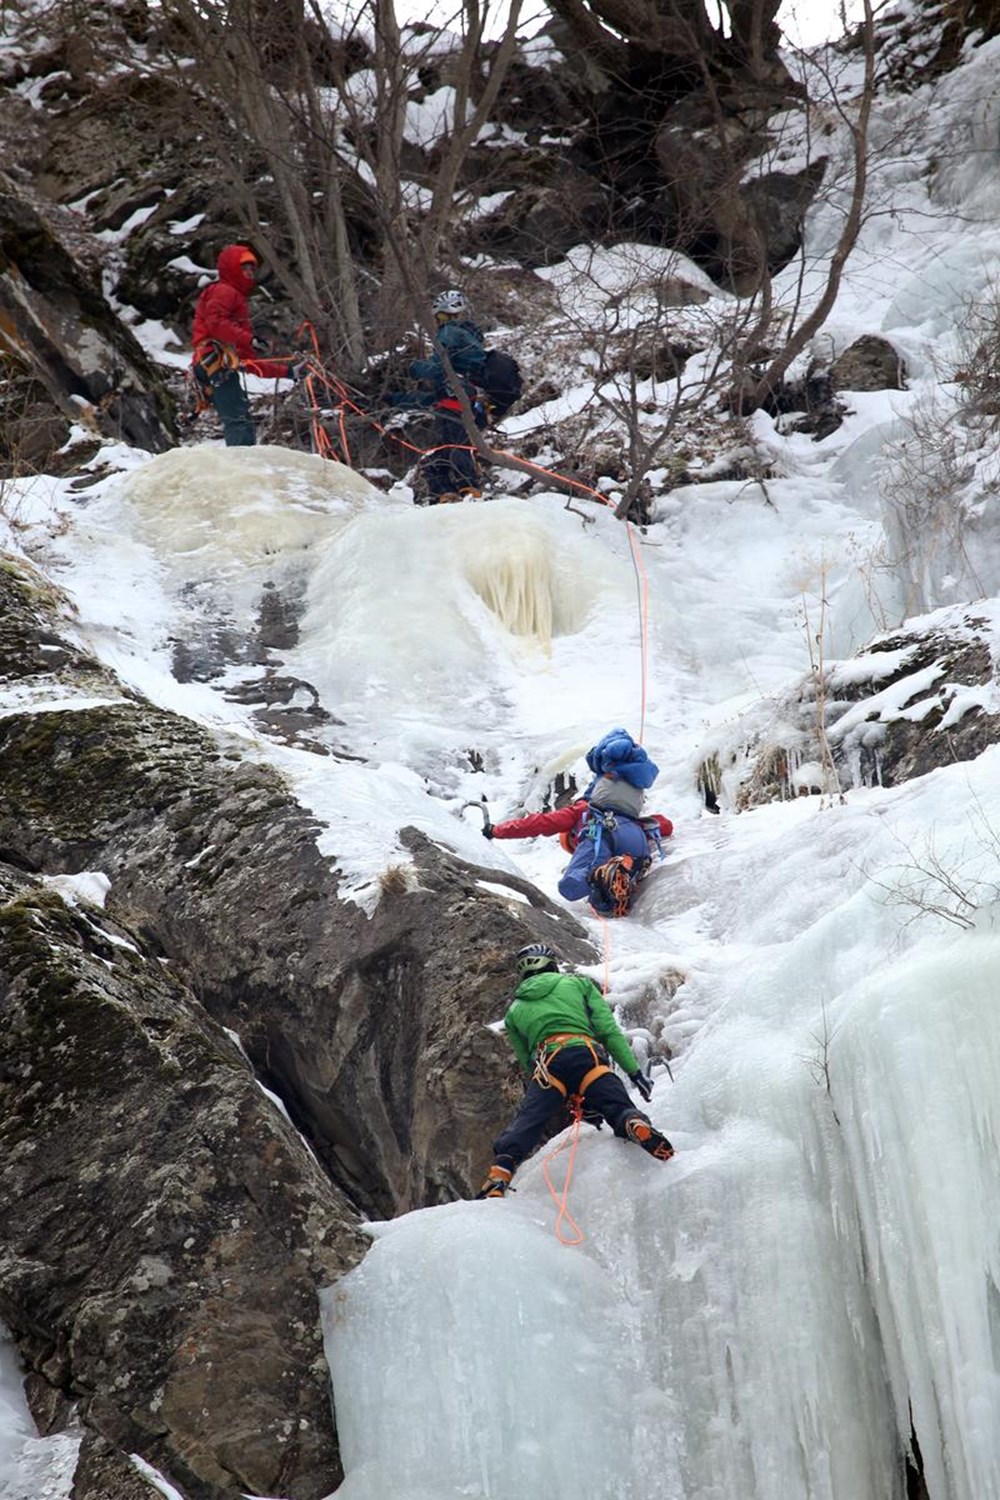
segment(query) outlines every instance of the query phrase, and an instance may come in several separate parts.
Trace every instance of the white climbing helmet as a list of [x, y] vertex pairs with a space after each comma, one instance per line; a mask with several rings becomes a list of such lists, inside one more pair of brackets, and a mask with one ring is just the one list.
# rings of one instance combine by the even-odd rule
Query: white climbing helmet
[[458, 316], [469, 310], [469, 303], [463, 292], [457, 289], [450, 289], [442, 292], [433, 300], [432, 309], [435, 315]]

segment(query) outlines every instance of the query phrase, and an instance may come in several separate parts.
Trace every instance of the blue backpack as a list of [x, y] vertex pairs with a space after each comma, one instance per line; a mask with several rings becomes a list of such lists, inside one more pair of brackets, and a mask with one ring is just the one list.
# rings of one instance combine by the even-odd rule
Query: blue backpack
[[522, 394], [522, 378], [517, 362], [511, 355], [496, 349], [490, 349], [486, 351], [481, 373], [475, 377], [488, 400], [490, 421], [497, 421], [507, 414]]

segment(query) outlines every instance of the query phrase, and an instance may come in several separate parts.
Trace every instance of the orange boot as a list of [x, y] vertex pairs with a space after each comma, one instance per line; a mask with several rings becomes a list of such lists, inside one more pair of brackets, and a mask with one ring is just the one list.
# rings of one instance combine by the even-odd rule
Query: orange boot
[[480, 1189], [476, 1195], [476, 1199], [495, 1198], [502, 1198], [507, 1192], [513, 1175], [512, 1171], [495, 1164], [490, 1168]]
[[625, 1127], [627, 1137], [638, 1144], [656, 1159], [666, 1161], [674, 1157], [674, 1149], [668, 1139], [655, 1129], [648, 1120], [638, 1114], [627, 1119]]
[[589, 881], [596, 891], [605, 898], [611, 909], [608, 914], [618, 918], [628, 915], [634, 893], [634, 867], [636, 862], [631, 855], [619, 855], [612, 857], [591, 871]]

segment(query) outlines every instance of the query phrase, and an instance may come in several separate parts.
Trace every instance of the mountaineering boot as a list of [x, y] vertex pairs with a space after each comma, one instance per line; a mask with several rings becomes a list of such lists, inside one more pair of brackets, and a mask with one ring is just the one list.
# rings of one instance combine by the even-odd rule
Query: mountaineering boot
[[502, 1198], [507, 1191], [513, 1174], [511, 1170], [493, 1164], [489, 1169], [486, 1178], [476, 1196], [477, 1200], [489, 1198]]
[[659, 1132], [643, 1117], [636, 1115], [628, 1119], [625, 1126], [626, 1136], [658, 1160], [667, 1161], [674, 1155], [674, 1149], [668, 1139]]
[[481, 489], [472, 486], [468, 486], [461, 489], [459, 493], [461, 499], [481, 499], [483, 493]]
[[458, 492], [446, 492], [436, 497], [435, 503], [440, 504], [444, 504], [459, 503], [462, 497]]
[[631, 855], [619, 855], [611, 858], [590, 872], [589, 881], [609, 905], [613, 916], [622, 917], [628, 914], [633, 892], [633, 869], [635, 861]]

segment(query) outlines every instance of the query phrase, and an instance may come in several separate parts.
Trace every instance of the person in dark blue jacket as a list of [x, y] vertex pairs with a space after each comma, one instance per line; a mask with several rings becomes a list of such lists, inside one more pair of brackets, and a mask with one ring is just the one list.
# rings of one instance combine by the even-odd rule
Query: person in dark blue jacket
[[[435, 412], [435, 447], [424, 460], [422, 467], [429, 494], [429, 504], [450, 503], [466, 497], [477, 498], [481, 495], [475, 456], [471, 449], [463, 423], [460, 403], [454, 393], [440, 353], [436, 348], [428, 358], [413, 360], [408, 373], [415, 379], [432, 385], [431, 403]], [[466, 316], [470, 309], [466, 295], [456, 288], [438, 294], [431, 307], [437, 324], [436, 343], [445, 350], [456, 376], [461, 382], [479, 426], [485, 425], [485, 411], [477, 398], [477, 386], [481, 380], [485, 355], [482, 330]]]

